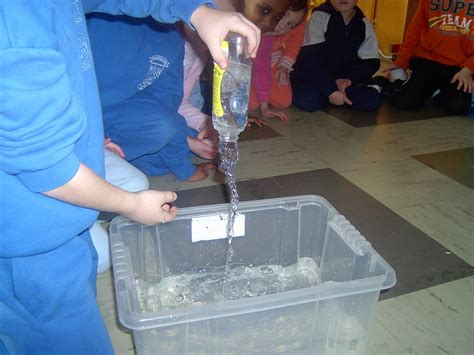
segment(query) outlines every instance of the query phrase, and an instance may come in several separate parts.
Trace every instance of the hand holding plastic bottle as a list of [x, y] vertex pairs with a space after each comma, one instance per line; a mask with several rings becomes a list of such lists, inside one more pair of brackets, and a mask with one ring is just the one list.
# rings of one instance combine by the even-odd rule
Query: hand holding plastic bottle
[[236, 32], [246, 37], [248, 44], [248, 52], [253, 59], [255, 57], [260, 41], [260, 29], [239, 13], [219, 11], [204, 5], [195, 10], [191, 17], [191, 23], [197, 31], [200, 37], [207, 46], [215, 62], [222, 68], [226, 68], [227, 64], [227, 59], [221, 48], [221, 43], [229, 32]]

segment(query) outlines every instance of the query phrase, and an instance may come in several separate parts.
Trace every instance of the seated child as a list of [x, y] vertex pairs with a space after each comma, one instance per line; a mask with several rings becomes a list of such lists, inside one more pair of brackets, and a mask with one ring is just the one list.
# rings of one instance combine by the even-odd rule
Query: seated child
[[471, 106], [471, 102], [473, 87], [472, 73], [474, 72], [474, 41], [472, 35], [473, 28], [471, 24], [473, 20], [474, 10], [474, 4], [469, 1], [464, 2], [458, 1], [436, 1], [420, 0], [416, 13], [408, 28], [405, 38], [395, 61], [387, 70], [390, 76], [391, 71], [398, 68], [411, 70], [411, 74], [408, 80], [392, 98], [392, 103], [398, 108], [405, 110], [413, 110], [422, 107], [428, 99], [434, 95], [434, 103], [451, 114], [458, 115], [466, 115]]
[[95, 13], [88, 17], [88, 28], [95, 64], [103, 113], [105, 134], [122, 147], [128, 161], [147, 175], [158, 176], [173, 173], [178, 180], [198, 181], [208, 176], [207, 170], [214, 168], [214, 164], [203, 164], [193, 165], [189, 158], [190, 151], [187, 140], [188, 132], [186, 120], [177, 112], [182, 100], [183, 80], [183, 63], [184, 43], [182, 35], [175, 25], [158, 24], [150, 18], [139, 19], [126, 16], [117, 16]]
[[183, 31], [185, 39], [185, 50], [183, 66], [184, 68], [184, 78], [183, 99], [178, 111], [185, 119], [189, 128], [190, 133], [187, 138], [189, 147], [192, 152], [205, 159], [212, 159], [216, 158], [217, 150], [218, 135], [212, 124], [212, 120], [210, 116], [202, 112], [200, 107], [193, 100], [192, 94], [196, 92], [195, 88], [199, 83], [200, 76], [209, 58], [208, 50], [197, 34], [187, 26], [183, 26]]
[[[290, 0], [268, 0], [265, 2], [258, 0], [216, 0], [215, 2], [218, 9], [224, 11], [236, 11], [240, 13], [257, 26], [261, 31], [261, 33], [266, 33], [272, 31], [283, 17], [291, 2]], [[270, 48], [271, 44], [270, 40], [265, 41], [262, 36], [262, 40], [259, 49], [260, 52], [263, 47]], [[265, 124], [265, 122], [258, 119], [249, 117], [249, 122], [253, 122], [259, 125]], [[196, 76], [201, 73], [207, 65], [203, 64], [200, 72], [196, 72]], [[270, 63], [270, 56], [268, 56], [268, 63]], [[192, 43], [193, 39], [188, 40]], [[270, 68], [270, 64], [268, 64], [268, 68]], [[185, 118], [187, 115], [184, 112]], [[254, 75], [255, 71], [251, 73]]]
[[289, 79], [289, 74], [297, 57], [304, 38], [305, 24], [304, 20], [308, 5], [307, 0], [291, 0], [289, 8], [282, 19], [279, 22], [273, 31], [269, 32], [267, 36], [262, 37], [262, 41], [257, 56], [254, 61], [254, 65], [252, 75], [252, 83], [250, 93], [249, 110], [255, 110], [259, 109], [262, 117], [275, 117], [286, 120], [287, 118], [286, 114], [280, 111], [272, 109], [288, 108], [292, 102], [292, 91]]
[[305, 111], [316, 111], [330, 103], [334, 105], [343, 106], [363, 111], [371, 111], [377, 109], [381, 101], [380, 87], [371, 79], [380, 66], [377, 38], [371, 24], [357, 5], [357, 0], [328, 0], [315, 9], [308, 23], [303, 44], [300, 52], [290, 76], [293, 90], [293, 104]]
[[[169, 204], [176, 200], [175, 192], [150, 190], [132, 193], [119, 189], [104, 180], [104, 139], [100, 101], [84, 13], [98, 11], [135, 16], [154, 16], [158, 21], [171, 22], [182, 20], [195, 28], [208, 46], [215, 60], [223, 66], [226, 62], [220, 47], [220, 39], [230, 30], [240, 32], [249, 39], [249, 51], [254, 55], [259, 39], [259, 30], [238, 15], [215, 11], [203, 1], [185, 0], [104, 0], [63, 1], [59, 0], [0, 1], [0, 96], [1, 108], [0, 131], [0, 202], [0, 354], [115, 354], [96, 300], [96, 253], [91, 241], [89, 229], [96, 219], [99, 210], [121, 214], [137, 222], [149, 225], [170, 222], [177, 216], [178, 208]], [[112, 56], [112, 61], [121, 59]]]

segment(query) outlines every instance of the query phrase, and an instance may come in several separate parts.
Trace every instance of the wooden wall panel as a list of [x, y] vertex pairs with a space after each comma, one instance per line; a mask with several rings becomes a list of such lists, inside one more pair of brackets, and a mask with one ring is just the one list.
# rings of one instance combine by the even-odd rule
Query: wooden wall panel
[[380, 48], [384, 54], [390, 54], [390, 44], [398, 44], [402, 43], [406, 24], [407, 16], [408, 0], [378, 0], [376, 5], [375, 16], [375, 29], [378, 39]]

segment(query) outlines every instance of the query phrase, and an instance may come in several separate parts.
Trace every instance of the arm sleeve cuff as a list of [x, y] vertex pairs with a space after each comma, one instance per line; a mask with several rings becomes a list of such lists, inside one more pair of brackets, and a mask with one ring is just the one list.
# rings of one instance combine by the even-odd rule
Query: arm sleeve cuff
[[27, 188], [34, 192], [44, 192], [49, 191], [65, 184], [74, 177], [78, 170], [80, 164], [79, 160], [75, 154], [72, 152], [56, 164], [46, 169], [30, 172], [23, 172], [17, 175], [18, 177]]

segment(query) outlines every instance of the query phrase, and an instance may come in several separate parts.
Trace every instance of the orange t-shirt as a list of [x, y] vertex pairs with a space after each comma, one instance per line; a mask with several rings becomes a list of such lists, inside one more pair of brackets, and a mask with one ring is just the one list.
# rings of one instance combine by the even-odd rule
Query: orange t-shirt
[[467, 67], [474, 73], [474, 0], [420, 0], [417, 11], [406, 33], [404, 42], [394, 64], [406, 70], [409, 66], [409, 62], [412, 57], [418, 57], [434, 61], [451, 66]]
[[306, 25], [306, 21], [302, 21], [299, 25], [292, 29], [284, 35], [280, 36], [274, 36], [272, 43], [272, 67], [276, 65], [283, 66], [287, 67], [290, 71], [296, 60], [303, 42]]

